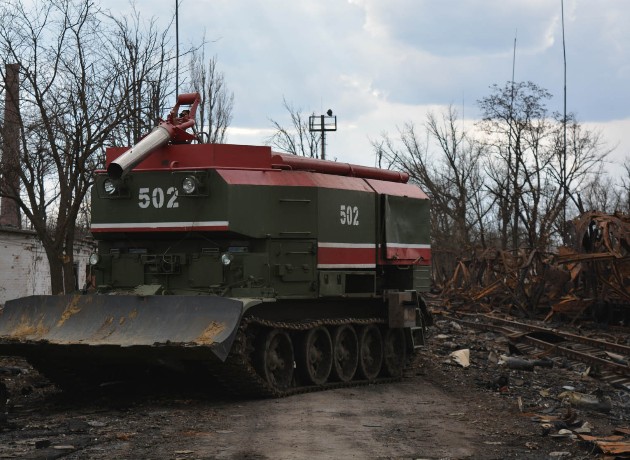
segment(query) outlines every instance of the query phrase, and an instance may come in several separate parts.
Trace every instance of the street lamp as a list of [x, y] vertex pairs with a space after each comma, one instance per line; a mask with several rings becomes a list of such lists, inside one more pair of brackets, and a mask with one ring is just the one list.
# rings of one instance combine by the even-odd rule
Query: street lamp
[[309, 118], [309, 132], [321, 132], [321, 159], [325, 161], [325, 131], [337, 131], [337, 117], [332, 115], [334, 114], [330, 108], [325, 115], [311, 115]]

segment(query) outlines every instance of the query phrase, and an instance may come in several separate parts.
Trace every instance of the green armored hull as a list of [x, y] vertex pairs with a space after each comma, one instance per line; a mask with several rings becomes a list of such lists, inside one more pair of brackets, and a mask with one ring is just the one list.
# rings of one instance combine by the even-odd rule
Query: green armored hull
[[236, 391], [280, 396], [314, 386], [324, 387], [400, 377], [409, 355], [423, 343], [428, 314], [420, 294], [429, 289], [431, 260], [429, 233], [429, 202], [426, 195], [398, 172], [277, 154], [267, 147], [172, 143], [174, 136], [156, 130], [132, 149], [112, 148], [107, 151], [107, 172], [98, 173], [92, 194], [92, 232], [99, 245], [91, 260], [93, 289], [86, 295], [19, 299], [8, 303], [0, 316], [0, 353], [22, 354], [62, 385], [70, 386], [82, 373], [97, 381], [151, 368], [207, 370], [208, 378], [222, 373]]

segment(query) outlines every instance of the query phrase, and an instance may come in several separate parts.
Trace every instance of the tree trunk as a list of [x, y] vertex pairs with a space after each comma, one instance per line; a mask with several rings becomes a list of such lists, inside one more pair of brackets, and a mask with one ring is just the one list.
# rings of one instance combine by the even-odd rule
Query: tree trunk
[[45, 248], [50, 270], [51, 292], [54, 295], [64, 294], [63, 254], [53, 248], [46, 248]]
[[[65, 252], [63, 262], [64, 284], [66, 294], [76, 291], [78, 287], [74, 268], [74, 242], [75, 226], [70, 224], [70, 229], [65, 239]], [[75, 218], [73, 222], [77, 222]]]
[[69, 294], [75, 292], [77, 289], [77, 285], [75, 275], [74, 264], [73, 257], [65, 255], [63, 265], [64, 289], [64, 293]]

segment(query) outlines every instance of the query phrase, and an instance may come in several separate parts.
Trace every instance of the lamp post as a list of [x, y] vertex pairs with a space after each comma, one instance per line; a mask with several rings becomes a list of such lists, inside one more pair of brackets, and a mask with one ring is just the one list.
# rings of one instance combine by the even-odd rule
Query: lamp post
[[337, 131], [337, 117], [332, 115], [334, 114], [330, 108], [325, 115], [311, 115], [309, 118], [309, 132], [321, 132], [321, 159], [325, 161], [325, 131]]

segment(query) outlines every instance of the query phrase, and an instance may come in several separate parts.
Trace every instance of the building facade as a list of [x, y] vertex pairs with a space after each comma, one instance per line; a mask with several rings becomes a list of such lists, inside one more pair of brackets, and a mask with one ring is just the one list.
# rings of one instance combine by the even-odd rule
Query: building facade
[[[9, 227], [0, 227], [0, 306], [8, 300], [31, 295], [51, 294], [49, 265], [43, 246], [35, 232]], [[75, 265], [75, 287], [81, 290], [89, 276], [89, 256], [94, 250], [94, 242], [87, 240], [76, 240], [75, 245], [74, 261]]]

